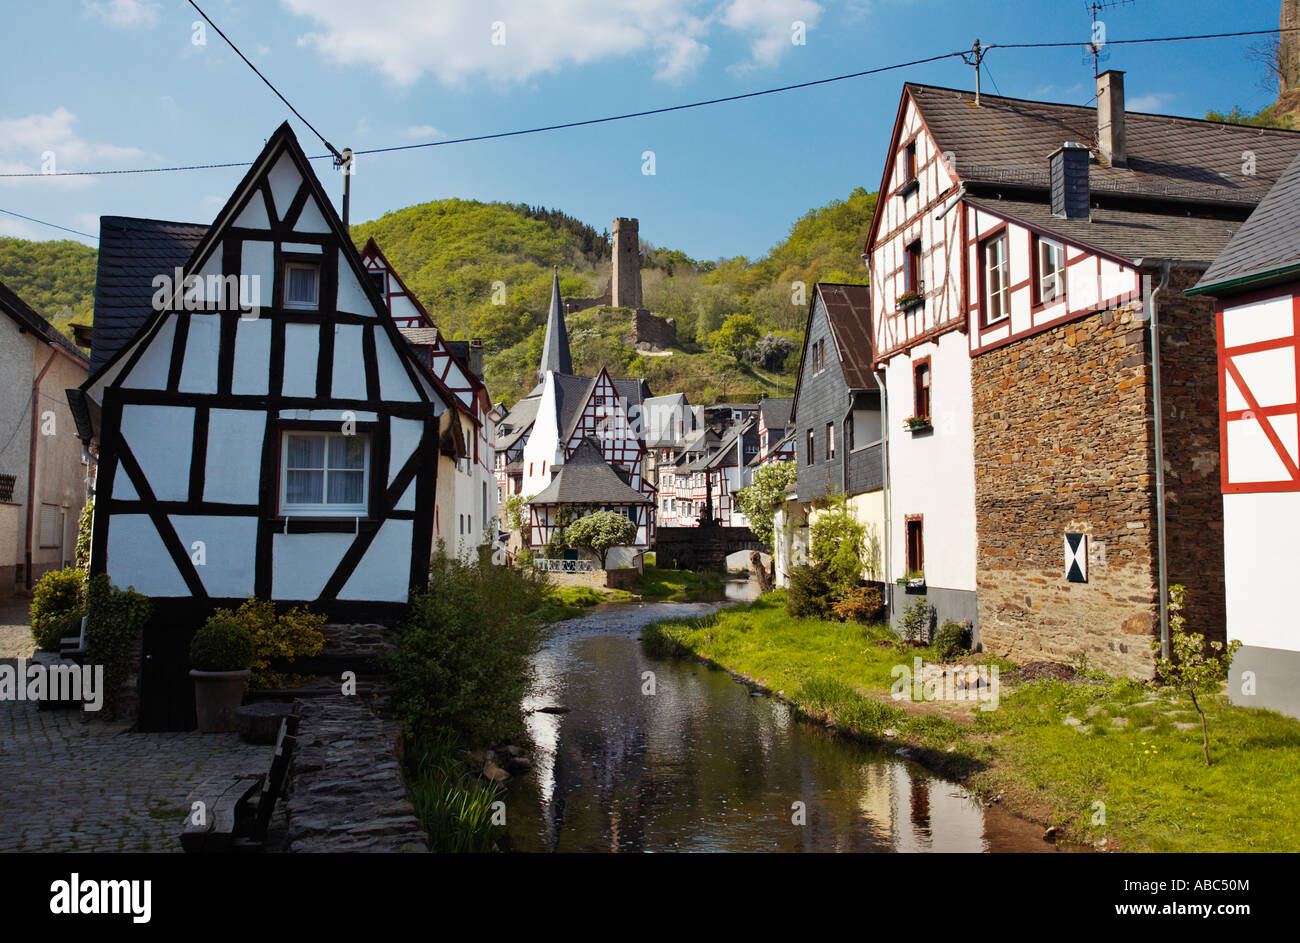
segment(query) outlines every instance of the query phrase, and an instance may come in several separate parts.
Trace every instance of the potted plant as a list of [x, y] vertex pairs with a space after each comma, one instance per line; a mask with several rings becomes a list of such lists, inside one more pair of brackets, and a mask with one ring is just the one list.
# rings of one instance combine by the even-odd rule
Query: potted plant
[[908, 428], [913, 432], [925, 430], [931, 428], [931, 420], [929, 416], [916, 415], [909, 417], [904, 420]]
[[253, 637], [245, 627], [231, 619], [219, 619], [208, 622], [195, 634], [190, 647], [191, 676], [195, 683], [195, 698], [198, 727], [201, 732], [235, 732], [235, 712], [241, 704], [254, 653]]
[[906, 292], [896, 298], [896, 307], [902, 311], [906, 311], [918, 306], [924, 302], [924, 295], [922, 290], [918, 288]]

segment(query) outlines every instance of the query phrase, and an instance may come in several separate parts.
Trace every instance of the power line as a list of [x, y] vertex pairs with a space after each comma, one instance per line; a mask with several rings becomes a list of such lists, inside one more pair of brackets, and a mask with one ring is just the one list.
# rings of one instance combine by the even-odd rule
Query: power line
[[49, 227], [78, 235], [97, 240], [99, 237], [94, 235], [65, 227], [42, 220], [0, 208], [0, 212], [4, 214]]
[[[354, 149], [354, 155], [388, 153], [508, 138], [640, 118], [756, 98], [784, 92], [809, 88], [968, 55], [970, 50], [962, 50], [827, 78], [728, 96], [603, 117], [444, 140], [366, 149]], [[117, 175], [158, 173], [251, 166], [252, 161], [182, 165], [158, 168], [135, 168], [116, 170], [0, 173], [0, 178]], [[1300, 27], [1276, 28], [1260, 30], [1116, 40], [1108, 40], [1107, 45], [1122, 45], [1236, 38], [1300, 31]], [[309, 160], [341, 159], [341, 155], [316, 130], [231, 43], [232, 47], [277, 95], [330, 150], [330, 154], [312, 155]], [[1055, 42], [990, 44], [983, 47], [984, 52], [995, 48], [1008, 49], [1091, 48], [1090, 41]], [[223, 39], [230, 40], [213, 24]]]
[[234, 43], [211, 19], [197, 4], [194, 0], [187, 0], [190, 4], [230, 47], [291, 111], [316, 135], [335, 158], [341, 158], [340, 154], [320, 133], [289, 101], [243, 53]]

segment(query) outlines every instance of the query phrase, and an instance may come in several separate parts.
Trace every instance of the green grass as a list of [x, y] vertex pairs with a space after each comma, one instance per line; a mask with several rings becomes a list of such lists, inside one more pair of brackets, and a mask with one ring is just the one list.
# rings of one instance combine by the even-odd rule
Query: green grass
[[637, 583], [636, 592], [647, 599], [678, 601], [687, 601], [704, 597], [715, 598], [722, 596], [722, 574], [710, 572], [701, 573], [685, 570], [661, 569], [646, 562], [642, 575]]
[[416, 814], [427, 835], [431, 851], [480, 853], [492, 851], [500, 828], [492, 824], [492, 804], [499, 798], [497, 786], [473, 776], [465, 758], [466, 752], [448, 735], [441, 735], [415, 745], [409, 758], [407, 778], [408, 792]]
[[588, 608], [604, 602], [624, 602], [633, 600], [636, 596], [620, 589], [599, 589], [591, 587], [579, 586], [553, 585], [548, 594], [547, 601], [542, 610], [543, 621], [547, 623], [581, 617]]
[[[1006, 808], [1056, 827], [1065, 837], [1132, 851], [1291, 851], [1300, 841], [1300, 722], [1272, 712], [1232, 706], [1221, 694], [1201, 699], [1207, 711], [1213, 767], [1203, 766], [1199, 721], [1188, 700], [1149, 685], [1089, 673], [1095, 684], [1043, 681], [1002, 687], [998, 710], [939, 711], [890, 699], [893, 667], [918, 655], [931, 662], [929, 648], [903, 652], [874, 643], [891, 637], [886, 627], [790, 618], [784, 612], [784, 593], [778, 592], [705, 618], [654, 623], [644, 633], [646, 648], [658, 655], [696, 654], [785, 696], [803, 713], [862, 740], [906, 744], [916, 759], [988, 796], [1000, 794]], [[971, 655], [970, 660], [997, 665], [1003, 674], [1014, 666], [997, 659]]]

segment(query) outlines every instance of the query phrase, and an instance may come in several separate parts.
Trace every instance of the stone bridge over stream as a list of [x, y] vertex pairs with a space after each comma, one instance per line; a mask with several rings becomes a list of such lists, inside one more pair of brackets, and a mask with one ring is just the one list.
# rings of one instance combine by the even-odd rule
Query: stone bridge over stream
[[656, 555], [656, 564], [661, 567], [698, 571], [725, 571], [727, 556], [738, 551], [755, 550], [770, 554], [770, 548], [745, 527], [727, 527], [714, 523], [702, 523], [697, 527], [661, 527], [657, 529], [652, 549]]

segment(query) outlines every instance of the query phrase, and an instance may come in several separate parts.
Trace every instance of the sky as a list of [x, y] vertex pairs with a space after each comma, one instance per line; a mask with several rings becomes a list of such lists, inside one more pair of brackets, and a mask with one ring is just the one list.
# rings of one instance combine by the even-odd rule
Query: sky
[[[206, 13], [335, 147], [372, 148], [464, 137], [633, 112], [830, 77], [995, 43], [1087, 41], [1093, 28], [1086, 0], [842, 0], [197, 0]], [[958, 58], [780, 94], [596, 126], [357, 158], [352, 197], [353, 223], [428, 200], [453, 197], [555, 207], [602, 230], [617, 216], [639, 217], [642, 240], [702, 259], [761, 255], [784, 238], [797, 217], [861, 186], [876, 191], [904, 81], [971, 89], [975, 73]], [[327, 152], [322, 144], [184, 0], [51, 0], [7, 6], [5, 53], [0, 62], [0, 173], [120, 169], [253, 160], [275, 127], [288, 118], [309, 156]], [[0, 178], [0, 208], [94, 235], [102, 214], [209, 223], [244, 173], [236, 168], [85, 178]], [[1128, 109], [1197, 117], [1238, 106], [1253, 112], [1273, 102], [1277, 92], [1250, 52], [1264, 37], [1109, 47], [1103, 67], [1125, 70]], [[1107, 40], [1274, 28], [1278, 23], [1278, 0], [1134, 0], [1099, 12]], [[1092, 62], [1079, 49], [993, 50], [986, 54], [983, 90], [1014, 97], [1088, 105], [1093, 98]], [[96, 242], [0, 213], [0, 235]], [[327, 159], [313, 162], [328, 192], [339, 200], [343, 180]]]

